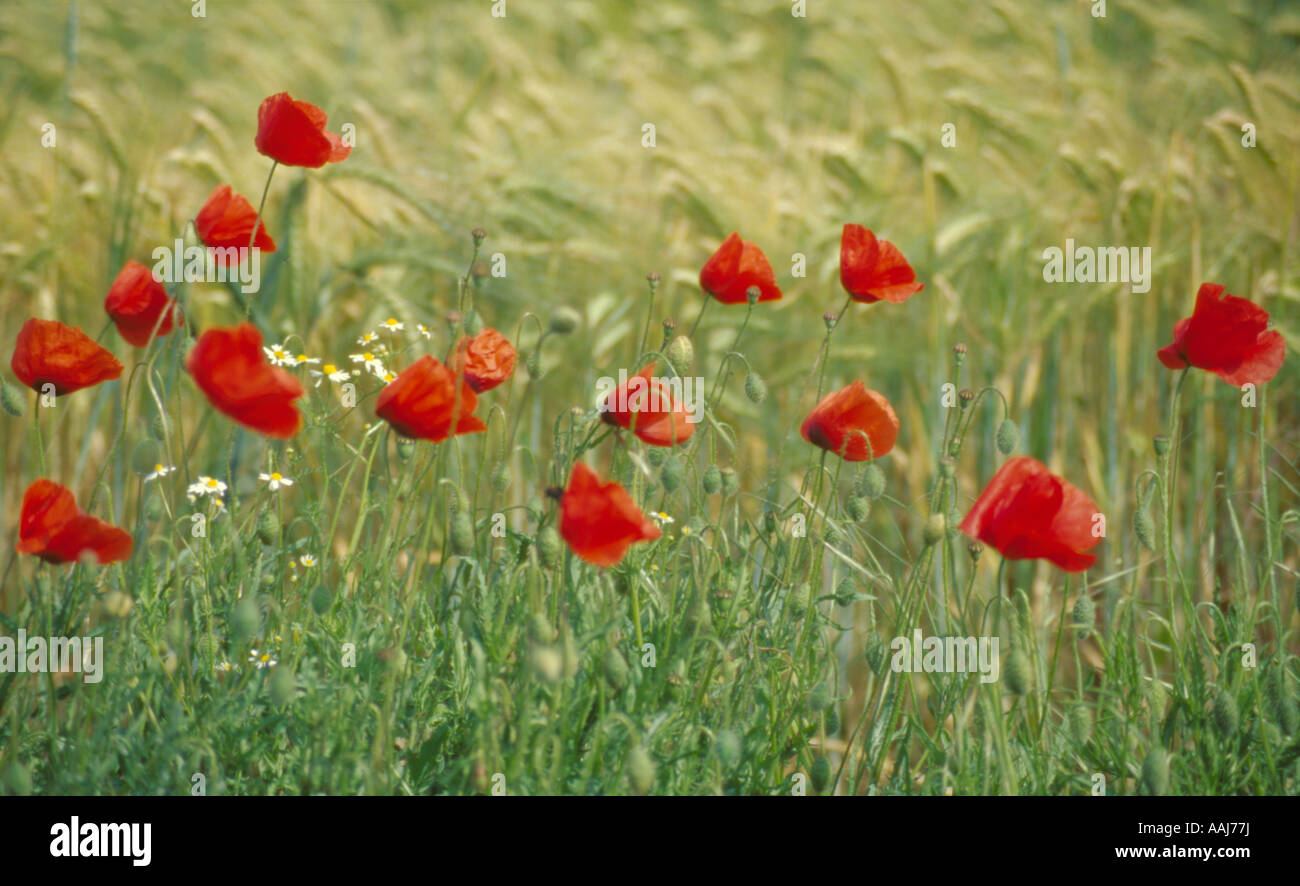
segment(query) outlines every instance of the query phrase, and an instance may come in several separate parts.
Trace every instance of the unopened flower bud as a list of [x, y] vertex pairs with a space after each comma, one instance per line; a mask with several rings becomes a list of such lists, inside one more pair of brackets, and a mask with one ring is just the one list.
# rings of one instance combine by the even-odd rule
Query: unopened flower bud
[[678, 335], [672, 339], [666, 350], [665, 355], [678, 375], [684, 375], [693, 363], [694, 355], [693, 344], [686, 335]]
[[483, 329], [483, 323], [477, 312], [472, 308], [467, 310], [464, 316], [464, 327], [465, 331], [469, 336], [474, 337], [478, 335]]
[[746, 376], [744, 385], [746, 394], [749, 400], [755, 404], [760, 403], [767, 397], [767, 387], [761, 376], [754, 372], [749, 372]]
[[549, 319], [548, 327], [551, 332], [558, 335], [568, 335], [575, 331], [581, 323], [581, 316], [577, 310], [566, 305], [556, 309]]
[[561, 552], [561, 540], [558, 532], [553, 525], [548, 525], [539, 532], [537, 542], [538, 559], [542, 566], [549, 569], [554, 567], [559, 563]]
[[1096, 608], [1095, 603], [1087, 593], [1083, 593], [1077, 599], [1072, 610], [1072, 618], [1073, 626], [1081, 637], [1087, 637], [1095, 627]]
[[954, 359], [958, 366], [963, 363], [968, 352], [968, 349], [965, 343], [959, 342], [953, 346]]
[[874, 462], [869, 462], [858, 477], [858, 492], [873, 500], [879, 498], [883, 493], [885, 485], [885, 478], [883, 472]]
[[1001, 424], [996, 433], [996, 446], [1003, 455], [1008, 455], [1015, 450], [1019, 440], [1019, 431], [1017, 425], [1009, 419], [1005, 419]]
[[720, 491], [722, 484], [722, 475], [717, 465], [709, 465], [704, 472], [702, 479], [702, 488], [706, 495], [710, 495], [715, 494]]
[[979, 562], [978, 561], [983, 552], [984, 548], [983, 544], [978, 541], [973, 541], [968, 544], [967, 549], [968, 555], [973, 563]]
[[5, 380], [0, 382], [0, 404], [9, 415], [17, 417], [22, 415], [25, 411], [26, 399], [21, 389]]
[[923, 536], [924, 543], [928, 546], [936, 544], [943, 539], [946, 528], [946, 517], [941, 513], [935, 513], [930, 515], [924, 527]]
[[1170, 446], [1168, 437], [1162, 434], [1153, 437], [1153, 448], [1157, 456], [1162, 457], [1168, 453]]
[[728, 466], [721, 470], [722, 488], [725, 494], [729, 495], [735, 493], [738, 488], [739, 478], [734, 468]]
[[471, 234], [475, 247], [479, 247], [487, 235], [485, 230], [481, 227], [476, 227], [472, 229]]
[[474, 551], [474, 527], [472, 518], [466, 510], [461, 510], [452, 516], [450, 527], [450, 537], [452, 549], [458, 555], [464, 556]]
[[959, 405], [963, 409], [968, 408], [974, 400], [976, 395], [971, 389], [964, 388], [958, 392]]

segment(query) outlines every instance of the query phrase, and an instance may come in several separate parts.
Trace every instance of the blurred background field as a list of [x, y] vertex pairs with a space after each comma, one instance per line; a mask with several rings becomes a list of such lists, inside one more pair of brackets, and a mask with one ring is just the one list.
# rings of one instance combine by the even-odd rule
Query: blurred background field
[[[208, 2], [202, 19], [184, 2], [113, 3], [11, 0], [0, 9], [0, 342], [11, 342], [27, 316], [56, 317], [95, 334], [104, 326], [103, 296], [122, 263], [173, 241], [216, 184], [227, 183], [256, 202], [269, 162], [252, 148], [259, 101], [282, 89], [327, 111], [331, 130], [353, 123], [358, 144], [347, 162], [321, 170], [280, 169], [267, 202], [268, 229], [281, 248], [263, 262], [268, 342], [299, 335], [308, 354], [343, 363], [359, 335], [388, 317], [435, 326], [453, 305], [475, 225], [487, 230], [484, 254], [503, 253], [508, 275], [484, 280], [478, 304], [487, 322], [513, 337], [527, 311], [545, 320], [558, 305], [574, 306], [586, 320], [575, 336], [545, 351], [544, 378], [524, 404], [522, 443], [546, 460], [554, 417], [575, 404], [590, 405], [596, 377], [629, 367], [646, 311], [646, 272], [663, 275], [655, 314], [688, 329], [701, 307], [698, 268], [732, 229], [768, 252], [786, 299], [754, 311], [743, 349], [772, 392], [761, 406], [746, 401], [736, 378], [723, 412], [740, 433], [732, 463], [757, 496], [774, 468], [784, 480], [806, 464], [797, 426], [812, 403], [804, 384], [825, 331], [820, 316], [843, 302], [837, 274], [840, 225], [857, 221], [900, 246], [928, 287], [906, 305], [853, 305], [833, 348], [829, 385], [860, 379], [895, 403], [903, 428], [886, 468], [893, 495], [907, 503], [925, 496], [942, 432], [941, 385], [999, 385], [1022, 432], [1021, 448], [1091, 492], [1112, 526], [1097, 576], [1145, 561], [1128, 530], [1136, 476], [1154, 463], [1150, 439], [1164, 428], [1172, 379], [1154, 357], [1207, 280], [1264, 305], [1293, 352], [1300, 343], [1300, 269], [1295, 262], [1300, 135], [1300, 10], [1287, 2], [1115, 2], [1097, 19], [1086, 2], [808, 0], [803, 19], [783, 0], [639, 3], [591, 0], [508, 0], [506, 18], [493, 17], [491, 2]], [[1198, 534], [1176, 540], [1182, 550], [1203, 550], [1202, 599], [1231, 595], [1232, 575], [1224, 570], [1223, 488], [1256, 488], [1252, 411], [1239, 408], [1240, 393], [1205, 373], [1188, 378], [1181, 505]], [[1155, 268], [1150, 292], [1133, 294], [1125, 285], [1044, 283], [1042, 251], [1072, 238], [1080, 245], [1151, 246]], [[55, 438], [51, 472], [83, 495], [112, 444], [108, 387], [61, 403], [63, 426], [99, 429]], [[1273, 469], [1298, 487], [1294, 358], [1269, 387]], [[22, 424], [0, 423], [0, 506], [6, 538], [14, 537], [18, 502], [35, 469]], [[971, 497], [1000, 462], [991, 437], [1001, 412], [990, 401], [958, 470]], [[745, 310], [712, 308], [696, 341], [700, 372], [709, 381]], [[190, 328], [237, 322], [242, 312], [223, 287], [195, 289]], [[948, 379], [952, 344], [967, 343], [969, 378]], [[1242, 532], [1257, 535], [1259, 514], [1238, 500]], [[1295, 520], [1288, 522], [1282, 559], [1295, 568]], [[1039, 600], [1059, 574], [1043, 568], [1034, 591]], [[56, 125], [57, 148], [41, 147], [43, 124]], [[793, 254], [807, 256], [807, 277], [791, 276]], [[1281, 514], [1297, 506], [1295, 494], [1279, 486]], [[1242, 147], [1245, 123], [1256, 127], [1258, 147]], [[945, 123], [955, 124], [955, 147], [940, 146]], [[655, 125], [655, 147], [641, 145], [645, 123]]]

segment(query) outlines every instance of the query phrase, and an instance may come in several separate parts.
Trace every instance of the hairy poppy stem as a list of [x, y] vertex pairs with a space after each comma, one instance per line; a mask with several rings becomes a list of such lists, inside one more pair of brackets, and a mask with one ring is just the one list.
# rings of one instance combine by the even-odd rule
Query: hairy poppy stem
[[701, 310], [697, 316], [688, 336], [690, 339], [694, 340], [694, 336], [707, 309], [712, 300], [709, 298], [705, 298]]
[[[255, 245], [258, 231], [261, 226], [261, 219], [269, 189], [274, 173], [279, 164], [279, 160], [274, 160], [268, 173], [257, 211], [248, 247], [250, 254]], [[246, 317], [251, 319], [253, 297], [251, 293], [246, 301]]]

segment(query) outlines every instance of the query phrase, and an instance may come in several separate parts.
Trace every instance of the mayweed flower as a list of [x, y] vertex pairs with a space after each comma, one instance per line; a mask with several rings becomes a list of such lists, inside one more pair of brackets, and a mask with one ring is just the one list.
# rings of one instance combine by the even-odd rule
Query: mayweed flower
[[801, 434], [805, 440], [842, 457], [845, 461], [854, 462], [879, 458], [893, 448], [899, 429], [899, 421], [891, 405], [883, 395], [867, 389], [859, 379], [843, 389], [826, 395], [808, 415], [801, 428]]
[[362, 353], [348, 355], [353, 363], [357, 363], [364, 364], [365, 370], [377, 376], [383, 375], [384, 369], [383, 364], [376, 355], [372, 352], [367, 351]]
[[675, 522], [674, 518], [662, 511], [652, 513], [649, 515], [651, 519], [661, 526]]
[[204, 475], [200, 475], [199, 479], [187, 487], [187, 496], [192, 503], [196, 498], [210, 495], [217, 496], [224, 494], [227, 489], [227, 484], [220, 480]]
[[322, 364], [321, 370], [309, 370], [309, 374], [317, 378], [316, 387], [319, 387], [323, 381], [327, 379], [332, 382], [339, 383], [347, 381], [352, 376], [345, 370], [341, 370], [334, 364]]
[[144, 476], [143, 482], [148, 482], [165, 477], [177, 469], [173, 466], [167, 466], [157, 463], [152, 471]]
[[252, 247], [264, 253], [275, 253], [276, 245], [266, 230], [264, 221], [258, 219], [256, 210], [246, 198], [234, 192], [229, 185], [220, 185], [213, 190], [195, 219], [195, 228], [200, 239], [210, 250], [221, 249], [219, 253], [210, 253], [215, 263], [221, 266], [229, 265], [230, 258], [241, 254], [227, 251], [233, 249], [247, 249], [256, 223], [257, 234]]
[[147, 344], [155, 333], [158, 338], [168, 334], [183, 321], [162, 284], [154, 278], [150, 269], [133, 260], [128, 260], [116, 277], [105, 299], [104, 307], [119, 333], [131, 345], [141, 347]]
[[990, 481], [960, 525], [962, 532], [997, 549], [1007, 559], [1046, 559], [1068, 572], [1082, 572], [1094, 564], [1096, 556], [1087, 552], [1102, 540], [1092, 532], [1098, 508], [1088, 495], [1049, 471], [1042, 463], [1030, 457], [1020, 456], [1006, 461]]
[[215, 671], [219, 673], [227, 673], [233, 670], [233, 665], [228, 660], [224, 660], [215, 666]]
[[293, 402], [305, 393], [298, 380], [284, 370], [267, 364], [261, 349], [261, 333], [251, 324], [245, 323], [235, 327], [209, 329], [201, 335], [186, 361], [187, 370], [214, 407], [237, 422], [270, 437], [285, 439], [296, 434], [301, 424], [301, 417]]
[[315, 364], [321, 364], [321, 358], [311, 358], [304, 354], [298, 354], [294, 361], [294, 365]]
[[404, 324], [394, 318], [388, 318], [380, 324], [380, 328], [386, 331], [391, 332], [402, 331], [404, 328]]
[[602, 483], [596, 473], [579, 461], [574, 466], [568, 487], [562, 496], [559, 531], [574, 553], [584, 560], [597, 566], [608, 567], [618, 563], [633, 543], [657, 540], [663, 534], [639, 509], [628, 492], [617, 482]]
[[267, 357], [272, 366], [284, 366], [295, 365], [297, 361], [281, 344], [277, 344], [262, 348]]
[[258, 109], [258, 128], [254, 144], [259, 152], [285, 165], [317, 168], [329, 163], [341, 161], [349, 156], [351, 147], [343, 143], [339, 135], [326, 131], [327, 115], [319, 108], [305, 101], [294, 101], [286, 91], [266, 98]]
[[120, 377], [123, 366], [114, 356], [79, 329], [56, 321], [31, 318], [20, 328], [11, 360], [11, 368], [17, 379], [40, 394], [45, 384], [53, 385], [55, 395], [60, 396]]
[[432, 339], [432, 331], [422, 323], [416, 325], [417, 332], [426, 339]]
[[854, 224], [845, 224], [842, 231], [840, 269], [842, 286], [855, 302], [870, 303], [882, 300], [897, 303], [903, 302], [923, 289], [925, 285], [916, 281], [916, 274], [898, 249], [890, 242], [877, 239], [870, 229]]
[[275, 667], [279, 662], [273, 657], [273, 653], [265, 650], [260, 652], [258, 649], [254, 648], [250, 650], [248, 661], [253, 664], [260, 670], [269, 667]]
[[81, 562], [85, 558], [93, 558], [100, 566], [130, 558], [133, 548], [133, 539], [130, 533], [83, 513], [78, 509], [72, 491], [47, 478], [40, 478], [31, 484], [24, 494], [19, 523], [19, 544], [15, 547], [18, 553], [35, 555], [49, 563]]
[[366, 332], [357, 339], [357, 343], [364, 346], [372, 343], [378, 341], [379, 337], [376, 333], [370, 332]]
[[700, 273], [700, 286], [722, 304], [744, 304], [749, 302], [747, 291], [751, 286], [758, 287], [759, 294], [756, 301], [763, 302], [781, 299], [782, 293], [776, 283], [774, 273], [764, 253], [753, 243], [741, 239], [738, 233], [733, 232], [707, 261]]
[[315, 566], [317, 562], [315, 557], [310, 554], [303, 554], [297, 559], [303, 568], [311, 568]]
[[281, 487], [287, 487], [291, 486], [295, 483], [291, 478], [285, 477], [276, 471], [271, 473], [259, 473], [259, 479], [264, 482], [267, 482], [270, 491], [274, 492], [278, 491]]
[[1262, 384], [1272, 379], [1280, 369], [1285, 357], [1285, 341], [1277, 330], [1266, 330], [1270, 314], [1247, 299], [1227, 294], [1223, 285], [1205, 282], [1199, 289], [1192, 316], [1178, 321], [1174, 329], [1174, 341], [1157, 352], [1161, 363], [1171, 369], [1182, 369], [1191, 366], [1212, 372], [1231, 385]]

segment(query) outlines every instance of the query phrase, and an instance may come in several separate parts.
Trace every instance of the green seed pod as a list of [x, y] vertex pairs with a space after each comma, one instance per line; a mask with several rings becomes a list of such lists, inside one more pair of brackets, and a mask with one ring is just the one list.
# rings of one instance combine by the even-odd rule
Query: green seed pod
[[562, 547], [560, 535], [553, 525], [548, 525], [539, 532], [537, 539], [537, 549], [539, 562], [545, 568], [550, 569], [555, 567], [561, 559]]
[[161, 459], [161, 449], [157, 441], [150, 439], [143, 439], [133, 447], [131, 458], [131, 468], [138, 476], [145, 476], [154, 472]]
[[540, 379], [542, 374], [540, 348], [532, 351], [527, 357], [525, 362], [525, 366], [531, 378], [536, 379]]
[[670, 456], [664, 463], [660, 472], [660, 479], [664, 489], [670, 495], [680, 487], [684, 478], [684, 469], [680, 460], [675, 456]]
[[1005, 419], [996, 431], [996, 444], [999, 451], [1004, 455], [1008, 455], [1016, 449], [1019, 439], [1019, 431], [1017, 425], [1009, 419]]
[[825, 732], [827, 736], [834, 736], [839, 732], [841, 723], [837, 706], [833, 705], [825, 712]]
[[744, 387], [746, 395], [750, 401], [756, 404], [763, 402], [767, 395], [767, 386], [761, 377], [756, 373], [751, 371], [746, 375]]
[[6, 768], [4, 776], [4, 783], [7, 793], [12, 796], [30, 796], [33, 791], [33, 784], [31, 774], [28, 768], [21, 763], [15, 760]]
[[629, 671], [627, 663], [623, 656], [617, 649], [610, 647], [606, 651], [602, 661], [602, 666], [605, 678], [616, 691], [621, 691], [627, 685]]
[[829, 708], [833, 700], [831, 691], [828, 685], [824, 683], [818, 683], [809, 694], [807, 700], [808, 711], [814, 715], [819, 715], [824, 711]]
[[256, 599], [251, 595], [247, 595], [238, 600], [232, 609], [230, 617], [230, 627], [235, 638], [242, 643], [252, 637], [260, 627], [261, 615]]
[[743, 749], [743, 741], [739, 733], [733, 730], [725, 729], [717, 733], [715, 746], [718, 758], [725, 770], [731, 770], [739, 763]]
[[1071, 736], [1077, 744], [1086, 745], [1090, 739], [1093, 725], [1092, 712], [1086, 705], [1079, 704], [1070, 708], [1068, 715], [1068, 724]]
[[665, 350], [665, 356], [678, 375], [684, 375], [693, 363], [694, 355], [693, 343], [686, 335], [678, 335], [671, 340]]
[[1224, 738], [1230, 738], [1236, 734], [1239, 726], [1239, 710], [1235, 695], [1226, 689], [1220, 691], [1216, 696], [1213, 703], [1213, 718], [1217, 729]]
[[856, 595], [857, 587], [856, 583], [852, 577], [846, 577], [839, 582], [834, 596], [837, 603], [842, 606], [848, 606], [853, 602]]
[[17, 417], [24, 414], [26, 403], [26, 398], [22, 390], [3, 379], [0, 383], [0, 405], [9, 415]]
[[1072, 620], [1075, 630], [1083, 637], [1087, 637], [1095, 627], [1096, 607], [1091, 597], [1084, 593], [1079, 596], [1072, 609]]
[[730, 467], [726, 467], [721, 470], [722, 487], [724, 494], [729, 495], [734, 494], [738, 489], [739, 480], [736, 471]]
[[320, 584], [311, 592], [310, 601], [313, 611], [318, 615], [324, 616], [331, 609], [333, 602], [333, 596], [329, 588], [325, 584]]
[[878, 499], [883, 494], [885, 486], [885, 478], [882, 470], [873, 462], [869, 462], [858, 476], [858, 493], [872, 500]]
[[830, 783], [831, 775], [831, 767], [829, 759], [825, 755], [819, 754], [814, 759], [810, 776], [810, 781], [813, 789], [819, 793], [823, 792]]
[[1141, 783], [1147, 795], [1161, 795], [1165, 793], [1168, 786], [1169, 764], [1168, 755], [1159, 747], [1151, 749], [1143, 762], [1141, 770]]
[[1142, 546], [1150, 551], [1155, 551], [1155, 526], [1147, 505], [1143, 503], [1135, 509], [1132, 522], [1135, 534]]
[[1032, 679], [1031, 667], [1027, 657], [1020, 649], [1014, 649], [1008, 657], [1005, 667], [1006, 684], [1010, 692], [1016, 695], [1024, 695], [1029, 691]]
[[257, 536], [262, 543], [269, 546], [276, 544], [280, 537], [281, 525], [277, 513], [273, 507], [268, 507], [262, 511], [258, 518], [256, 529]]
[[649, 466], [657, 468], [661, 466], [667, 459], [669, 451], [666, 447], [649, 447], [646, 455]]
[[561, 306], [551, 315], [548, 325], [550, 332], [559, 335], [567, 335], [573, 333], [578, 327], [581, 322], [581, 316], [578, 311], [568, 306]]
[[638, 744], [629, 753], [627, 764], [627, 772], [630, 786], [636, 795], [645, 795], [653, 788], [655, 779], [655, 765], [650, 755], [643, 746]]
[[450, 527], [450, 537], [452, 549], [457, 555], [466, 556], [474, 550], [474, 528], [473, 521], [468, 512], [464, 510], [460, 510], [452, 516]]
[[716, 494], [722, 487], [722, 477], [721, 472], [716, 465], [711, 465], [706, 468], [702, 478], [702, 489], [706, 495]]
[[856, 522], [861, 522], [867, 519], [870, 513], [871, 507], [871, 500], [865, 496], [861, 495], [854, 495], [847, 500], [846, 505], [846, 512], [851, 519]]
[[869, 668], [873, 673], [879, 675], [883, 674], [889, 658], [889, 647], [879, 635], [873, 632], [868, 637], [865, 650], [865, 658]]
[[414, 456], [415, 450], [415, 444], [413, 440], [405, 438], [399, 438], [396, 448], [396, 452], [399, 459], [403, 462], [407, 462]]
[[269, 693], [272, 703], [278, 706], [284, 706], [292, 702], [295, 696], [295, 675], [291, 668], [283, 664], [273, 667], [269, 682]]
[[501, 461], [493, 470], [490, 477], [490, 481], [494, 490], [498, 493], [504, 493], [509, 487], [511, 479], [509, 467], [505, 461]]
[[477, 336], [483, 329], [483, 322], [475, 310], [471, 308], [466, 311], [463, 318], [463, 323], [466, 334], [472, 337]]
[[834, 546], [839, 544], [841, 540], [841, 533], [837, 527], [833, 524], [828, 523], [825, 527], [823, 534], [824, 539], [827, 544]]
[[1163, 457], [1168, 454], [1170, 446], [1169, 438], [1165, 435], [1161, 434], [1155, 436], [1152, 441], [1154, 451], [1158, 457]]
[[940, 513], [934, 513], [929, 516], [925, 525], [923, 533], [923, 541], [926, 546], [931, 546], [941, 541], [945, 534], [947, 524], [945, 516]]

